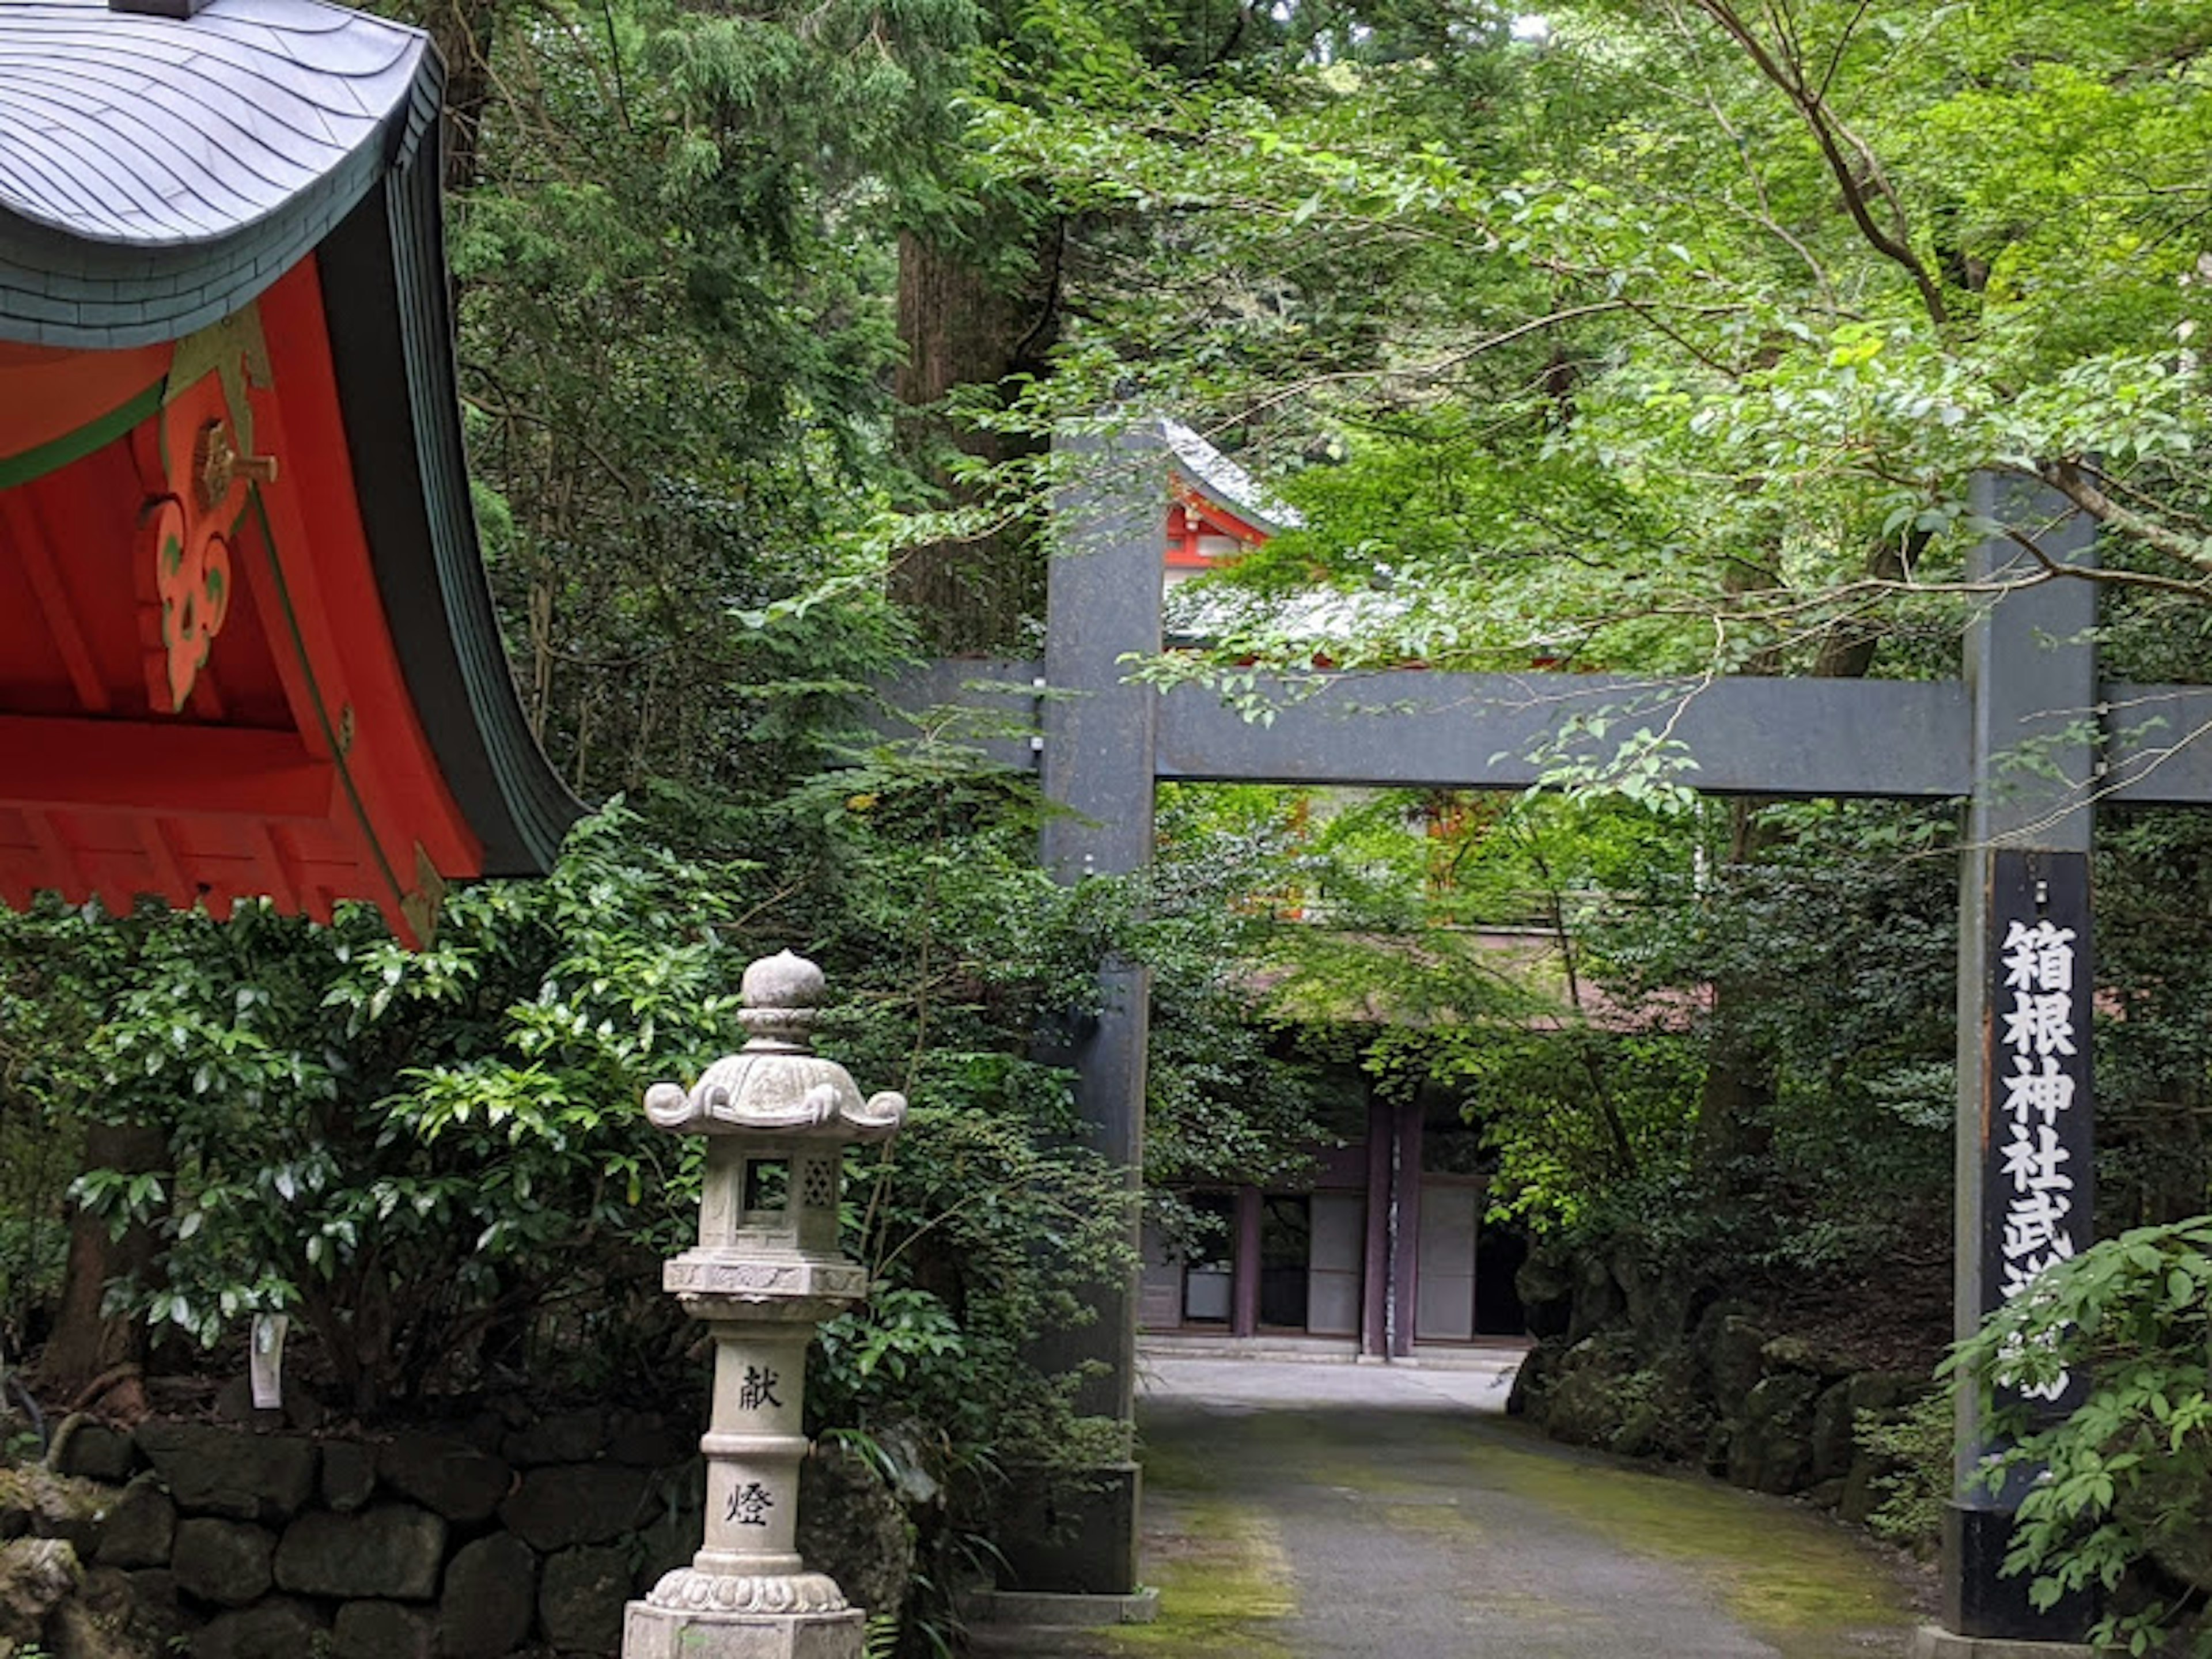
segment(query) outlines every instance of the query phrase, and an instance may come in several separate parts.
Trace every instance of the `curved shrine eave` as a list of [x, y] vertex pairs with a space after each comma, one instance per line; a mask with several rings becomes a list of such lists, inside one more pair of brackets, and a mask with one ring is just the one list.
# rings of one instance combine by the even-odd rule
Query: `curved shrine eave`
[[[416, 430], [407, 354], [367, 329], [350, 346], [331, 332], [333, 317], [393, 326], [392, 294], [379, 307], [345, 289], [374, 276], [357, 265], [329, 297], [319, 257], [310, 255], [217, 327], [172, 342], [93, 353], [0, 343], [0, 899], [19, 908], [41, 888], [124, 909], [142, 893], [222, 914], [240, 896], [266, 894], [282, 908], [325, 918], [340, 899], [372, 901], [410, 943], [426, 937], [447, 882], [544, 869], [575, 809], [519, 725], [468, 520], [453, 518], [459, 432]], [[210, 441], [240, 452], [228, 475], [208, 464]]]

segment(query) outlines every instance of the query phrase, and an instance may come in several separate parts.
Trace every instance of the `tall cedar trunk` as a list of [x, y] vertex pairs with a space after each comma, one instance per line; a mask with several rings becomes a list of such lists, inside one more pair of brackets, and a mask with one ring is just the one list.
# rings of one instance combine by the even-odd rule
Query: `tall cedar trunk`
[[[952, 479], [955, 451], [993, 465], [1041, 452], [1042, 441], [963, 427], [947, 418], [939, 405], [955, 387], [997, 387], [1012, 374], [1039, 372], [1056, 332], [1054, 305], [1058, 233], [1030, 246], [1018, 280], [1002, 280], [914, 232], [901, 235], [897, 327], [906, 352], [896, 381], [899, 446], [910, 467], [954, 506], [979, 504], [977, 496]], [[1026, 620], [1043, 614], [1044, 551], [1034, 523], [1018, 517], [974, 538], [936, 542], [907, 550], [890, 574], [891, 597], [917, 612], [928, 646], [942, 653], [973, 653], [1017, 647]]]
[[[1771, 1140], [1771, 1109], [1777, 1094], [1772, 1057], [1744, 1036], [1741, 1011], [1759, 1005], [1766, 990], [1756, 976], [1743, 978], [1716, 975], [1712, 988], [1712, 1033], [1696, 1124], [1695, 1150], [1698, 1164], [1708, 1172], [1720, 1172], [1739, 1158], [1760, 1155]], [[1771, 837], [1761, 821], [1759, 802], [1747, 799], [1729, 801], [1729, 844], [1724, 864], [1734, 868], [1753, 863]]]
[[491, 58], [498, 17], [498, 0], [438, 0], [422, 19], [446, 64], [443, 185], [448, 197], [475, 184], [478, 177], [482, 125], [494, 93]]
[[[102, 1305], [107, 1284], [118, 1278], [145, 1275], [154, 1261], [157, 1239], [151, 1226], [133, 1224], [115, 1239], [105, 1218], [79, 1208], [72, 1214], [63, 1290], [54, 1331], [42, 1354], [39, 1369], [41, 1388], [63, 1402], [70, 1401], [94, 1381], [120, 1367], [143, 1362], [145, 1346], [144, 1328], [132, 1316], [103, 1315]], [[94, 1123], [87, 1133], [83, 1166], [137, 1174], [162, 1170], [167, 1157], [167, 1138], [160, 1128], [143, 1125]]]
[[[1739, 1010], [1757, 1005], [1764, 993], [1757, 979], [1715, 975], [1712, 988], [1711, 1037], [1696, 1124], [1695, 1149], [1698, 1164], [1708, 1172], [1720, 1172], [1740, 1158], [1757, 1155], [1766, 1145], [1776, 1082], [1771, 1057], [1743, 1036]], [[1756, 799], [1729, 801], [1729, 838], [1723, 865], [1730, 869], [1754, 862], [1766, 839]], [[1781, 584], [1774, 572], [1746, 562], [1731, 562], [1723, 574], [1726, 592], [1755, 602], [1775, 594]], [[1769, 643], [1752, 652], [1740, 672], [1748, 675], [1778, 675], [1783, 665], [1778, 647]]]

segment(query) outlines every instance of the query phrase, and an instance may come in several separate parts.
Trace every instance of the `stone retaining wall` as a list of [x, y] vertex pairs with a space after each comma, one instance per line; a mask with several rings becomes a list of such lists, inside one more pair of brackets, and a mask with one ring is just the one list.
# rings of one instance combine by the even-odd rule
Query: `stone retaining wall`
[[[175, 1636], [197, 1659], [502, 1659], [522, 1654], [615, 1655], [624, 1602], [699, 1547], [704, 1486], [694, 1431], [652, 1414], [581, 1410], [514, 1425], [493, 1413], [448, 1432], [405, 1432], [370, 1443], [190, 1422], [150, 1421], [129, 1432], [82, 1422], [57, 1446], [53, 1469], [0, 1470], [0, 1537], [27, 1541], [0, 1547], [51, 1577], [55, 1552], [29, 1540], [62, 1540], [76, 1555], [76, 1591], [14, 1640], [42, 1640], [58, 1659], [110, 1659], [162, 1653]], [[0, 1655], [9, 1651], [5, 1607], [0, 1607]]]
[[1885, 1497], [1881, 1482], [1899, 1467], [1865, 1443], [1863, 1428], [1869, 1421], [1893, 1421], [1933, 1386], [1928, 1376], [1865, 1370], [1771, 1328], [1747, 1305], [1651, 1274], [1631, 1257], [1583, 1255], [1569, 1262], [1535, 1257], [1521, 1272], [1518, 1285], [1539, 1342], [1522, 1365], [1509, 1407], [1561, 1441], [1694, 1464], [1737, 1486], [1778, 1495], [1798, 1495], [1860, 1523]]

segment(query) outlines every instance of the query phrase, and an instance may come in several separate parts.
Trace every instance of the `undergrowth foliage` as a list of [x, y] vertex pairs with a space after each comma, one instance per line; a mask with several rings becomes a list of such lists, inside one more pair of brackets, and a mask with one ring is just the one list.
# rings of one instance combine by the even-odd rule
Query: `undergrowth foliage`
[[[237, 1343], [257, 1313], [293, 1319], [292, 1373], [362, 1421], [441, 1414], [484, 1392], [632, 1399], [691, 1394], [703, 1380], [695, 1331], [659, 1288], [659, 1263], [695, 1238], [697, 1142], [652, 1130], [638, 1105], [648, 1082], [690, 1079], [742, 1042], [737, 987], [748, 961], [788, 945], [821, 962], [831, 988], [817, 1042], [866, 1086], [902, 1088], [915, 1103], [901, 1136], [848, 1158], [843, 1243], [871, 1271], [869, 1298], [830, 1324], [813, 1359], [810, 1430], [860, 1445], [910, 1505], [931, 1598], [976, 1564], [1004, 1469], [1126, 1458], [1126, 1429], [1074, 1413], [1076, 1378], [1038, 1369], [1039, 1339], [1089, 1319], [1095, 1286], [1133, 1271], [1127, 1178], [1085, 1146], [1068, 1073], [1039, 1057], [1050, 1034], [1088, 1017], [1106, 952], [1144, 949], [1169, 983], [1219, 988], [1234, 957], [1208, 919], [1229, 909], [1205, 880], [1167, 894], [1104, 880], [1062, 888], [1036, 868], [1033, 787], [921, 738], [858, 747], [749, 805], [708, 810], [678, 790], [586, 818], [548, 878], [455, 889], [428, 949], [402, 951], [368, 909], [347, 907], [325, 927], [247, 902], [225, 922], [149, 906], [123, 918], [50, 902], [0, 924], [9, 1006], [53, 1005], [11, 1024], [10, 1121], [43, 1126], [67, 1149], [82, 1124], [124, 1120], [157, 1127], [166, 1153], [151, 1167], [82, 1171], [72, 1194], [116, 1234], [149, 1231], [156, 1244], [147, 1271], [110, 1285], [109, 1305], [150, 1329], [157, 1367], [228, 1369], [198, 1351]], [[1162, 1079], [1198, 1115], [1271, 1063], [1256, 1049], [1223, 1069], [1187, 1033]], [[53, 1186], [36, 1218], [59, 1231]], [[1252, 1144], [1251, 1157], [1280, 1164], [1281, 1146]]]
[[162, 1242], [156, 1275], [113, 1292], [158, 1326], [211, 1346], [254, 1313], [285, 1311], [304, 1324], [347, 1407], [368, 1416], [547, 1362], [572, 1386], [614, 1379], [589, 1373], [635, 1364], [655, 1322], [629, 1317], [659, 1255], [679, 1237], [681, 1198], [696, 1184], [684, 1147], [641, 1133], [633, 1105], [645, 1080], [696, 1069], [723, 1041], [735, 1002], [716, 932], [732, 913], [735, 890], [719, 873], [643, 842], [632, 816], [617, 811], [586, 822], [548, 881], [477, 884], [451, 896], [434, 946], [404, 951], [367, 911], [348, 911], [326, 928], [247, 904], [226, 924], [150, 909], [116, 921], [87, 910], [73, 924], [88, 940], [118, 931], [132, 939], [128, 972], [88, 1042], [88, 1060], [107, 1083], [94, 1109], [161, 1125], [168, 1144], [165, 1170], [86, 1172], [76, 1192], [119, 1232], [132, 1221], [154, 1227]]
[[2028, 1575], [2033, 1603], [2050, 1607], [2069, 1591], [2100, 1591], [2107, 1607], [2094, 1638], [2135, 1654], [2212, 1655], [2212, 1620], [2205, 1617], [2212, 1571], [2204, 1540], [2212, 1527], [2212, 1217], [2133, 1230], [2095, 1245], [2039, 1277], [2034, 1292], [2008, 1301], [1950, 1363], [1992, 1402], [1996, 1381], [2042, 1384], [2068, 1375], [2088, 1379], [2085, 1396], [2061, 1422], [2039, 1425], [2015, 1406], [1998, 1413], [1999, 1426], [2020, 1437], [1990, 1479], [2022, 1468], [2039, 1474], [2022, 1499], [2007, 1571]]

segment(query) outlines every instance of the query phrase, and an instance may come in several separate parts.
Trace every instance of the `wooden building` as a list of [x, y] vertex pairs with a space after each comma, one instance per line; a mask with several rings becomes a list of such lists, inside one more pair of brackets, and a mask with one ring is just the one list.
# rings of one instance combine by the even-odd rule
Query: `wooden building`
[[1527, 1250], [1522, 1234], [1483, 1224], [1487, 1182], [1461, 1170], [1464, 1160], [1424, 1151], [1466, 1138], [1455, 1101], [1371, 1104], [1365, 1125], [1342, 1146], [1317, 1152], [1315, 1180], [1301, 1188], [1196, 1188], [1185, 1198], [1212, 1223], [1208, 1242], [1194, 1252], [1176, 1251], [1153, 1230], [1146, 1232], [1138, 1315], [1139, 1328], [1148, 1334], [1238, 1339], [1328, 1338], [1365, 1357], [1406, 1358], [1422, 1347], [1522, 1337], [1526, 1330], [1513, 1276]]
[[542, 872], [580, 809], [542, 757], [514, 692], [480, 560], [464, 465], [440, 204], [441, 63], [421, 32], [311, 0], [10, 0], [0, 19], [0, 900], [20, 908], [40, 889], [124, 910], [141, 894], [221, 914], [247, 894], [320, 918], [340, 899], [372, 901], [410, 942], [428, 935], [445, 884], [466, 877]]

